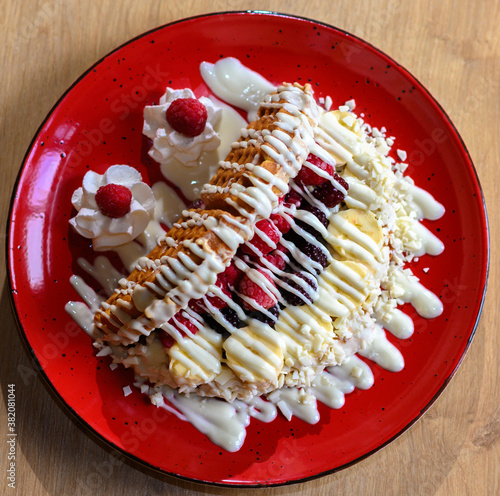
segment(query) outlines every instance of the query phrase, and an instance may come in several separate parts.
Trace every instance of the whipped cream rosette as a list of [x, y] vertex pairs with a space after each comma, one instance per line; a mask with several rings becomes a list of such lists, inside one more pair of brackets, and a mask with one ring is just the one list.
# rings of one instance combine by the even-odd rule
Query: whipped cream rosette
[[[144, 232], [153, 214], [155, 205], [155, 199], [151, 188], [143, 182], [141, 174], [135, 168], [125, 165], [113, 165], [102, 175], [92, 171], [87, 172], [83, 179], [83, 185], [74, 192], [71, 201], [78, 213], [70, 222], [77, 232], [84, 237], [92, 240], [94, 251], [104, 251], [128, 243]], [[102, 213], [96, 201], [96, 194], [101, 187], [111, 184], [120, 185], [130, 189], [132, 196], [129, 212], [118, 218], [112, 218]]]
[[160, 99], [159, 106], [146, 106], [144, 110], [144, 122], [143, 133], [154, 142], [149, 154], [154, 160], [161, 164], [168, 163], [175, 159], [189, 167], [196, 167], [201, 153], [217, 149], [221, 141], [214, 127], [220, 119], [222, 112], [211, 99], [204, 97], [198, 99], [207, 108], [207, 121], [203, 132], [197, 136], [188, 136], [173, 129], [166, 119], [166, 112], [173, 101], [182, 98], [196, 98], [189, 88], [178, 90], [167, 88], [165, 93]]

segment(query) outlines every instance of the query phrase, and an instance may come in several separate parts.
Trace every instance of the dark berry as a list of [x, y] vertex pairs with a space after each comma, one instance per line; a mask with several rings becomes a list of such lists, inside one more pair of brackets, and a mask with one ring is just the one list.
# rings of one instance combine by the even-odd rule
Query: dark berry
[[[336, 189], [332, 182], [328, 181], [321, 185], [316, 187], [312, 192], [313, 196], [321, 202], [328, 208], [333, 208], [344, 200], [345, 196], [340, 190]], [[348, 185], [341, 177], [334, 173], [334, 179], [338, 182], [348, 191]]]
[[[314, 261], [320, 264], [323, 269], [327, 266], [328, 260], [327, 256], [324, 250], [321, 245], [315, 245], [311, 243], [305, 242], [300, 248], [302, 252], [309, 258]], [[316, 267], [316, 271], [318, 275], [323, 271]]]
[[213, 330], [219, 333], [220, 334], [224, 335], [228, 332], [226, 328], [221, 324], [209, 313], [204, 313], [202, 317], [206, 325], [207, 325]]
[[[245, 327], [245, 322], [241, 320], [235, 310], [229, 307], [226, 307], [221, 310], [222, 318], [234, 327], [239, 328]], [[202, 316], [205, 323], [214, 330], [219, 333], [223, 335], [229, 335], [229, 331], [224, 325], [220, 323], [214, 318], [212, 314], [206, 313], [202, 315]]]
[[325, 228], [328, 228], [329, 222], [329, 221], [325, 213], [320, 209], [311, 205], [308, 203], [304, 202], [301, 207], [302, 209], [307, 211], [311, 213], [317, 217], [319, 221], [323, 224]]
[[246, 326], [245, 322], [241, 320], [238, 316], [237, 312], [232, 308], [231, 307], [227, 307], [221, 310], [221, 312], [226, 320], [232, 325], [237, 328], [241, 328]]
[[298, 208], [299, 208], [303, 199], [301, 195], [296, 191], [292, 189], [285, 196], [285, 204], [289, 204], [294, 205]]
[[274, 326], [279, 316], [280, 310], [278, 305], [275, 305], [266, 311], [272, 314], [272, 318], [262, 312], [258, 311], [252, 311], [248, 313], [248, 317], [259, 321], [271, 326]]
[[130, 189], [122, 185], [114, 184], [109, 184], [100, 187], [96, 192], [95, 199], [101, 213], [111, 218], [119, 218], [124, 216], [131, 211], [130, 210], [132, 198], [132, 194]]
[[[282, 280], [288, 285], [284, 288], [280, 286], [280, 292], [287, 303], [294, 306], [298, 306], [312, 303], [312, 295], [317, 289], [317, 284], [314, 278], [310, 274], [303, 272], [296, 272], [292, 275], [298, 277], [305, 281], [309, 287], [306, 289], [291, 277]], [[295, 290], [299, 293], [297, 294], [288, 290]]]
[[197, 98], [178, 98], [171, 103], [167, 109], [166, 114], [166, 120], [173, 129], [178, 132], [188, 136], [193, 137], [200, 135], [205, 128], [208, 116], [206, 107]]

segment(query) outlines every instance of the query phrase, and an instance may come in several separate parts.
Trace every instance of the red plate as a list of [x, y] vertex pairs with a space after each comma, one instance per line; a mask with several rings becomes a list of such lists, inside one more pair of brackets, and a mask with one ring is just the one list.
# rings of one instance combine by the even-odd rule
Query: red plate
[[[59, 100], [38, 131], [26, 155], [12, 201], [9, 230], [8, 251], [12, 296], [23, 337], [50, 386], [79, 419], [112, 446], [138, 461], [163, 472], [195, 480], [221, 484], [268, 485], [304, 480], [343, 468], [373, 453], [407, 429], [434, 401], [455, 372], [473, 336], [482, 306], [488, 267], [488, 231], [483, 197], [471, 159], [453, 124], [427, 90], [395, 61], [358, 38], [332, 27], [309, 20], [276, 14], [241, 12], [191, 18], [159, 28], [125, 44], [90, 68]], [[68, 221], [72, 215], [71, 196], [87, 170], [104, 171], [110, 164], [123, 163], [135, 166], [153, 181], [158, 167], [144, 157], [146, 143], [141, 136], [143, 106], [157, 100], [167, 86], [192, 88], [199, 94], [207, 91], [198, 71], [199, 62], [234, 56], [275, 83], [286, 81], [312, 82], [318, 97], [331, 95], [335, 106], [355, 97], [357, 113], [365, 112], [367, 121], [397, 137], [395, 148], [407, 150], [410, 166], [407, 172], [447, 208], [443, 219], [426, 225], [442, 239], [447, 249], [441, 257], [424, 257], [413, 268], [424, 284], [441, 297], [445, 313], [431, 321], [415, 318], [416, 332], [409, 341], [394, 341], [405, 356], [406, 368], [396, 375], [374, 366], [375, 384], [369, 391], [354, 391], [339, 411], [320, 406], [321, 421], [313, 427], [295, 418], [290, 423], [281, 418], [268, 425], [252, 420], [243, 449], [236, 453], [225, 453], [189, 424], [148, 404], [137, 391], [125, 398], [121, 388], [131, 382], [131, 376], [120, 369], [110, 371], [107, 359], [95, 358], [90, 338], [76, 326], [63, 309], [68, 299], [79, 299], [68, 282], [79, 256], [93, 257], [88, 242], [70, 231]]]

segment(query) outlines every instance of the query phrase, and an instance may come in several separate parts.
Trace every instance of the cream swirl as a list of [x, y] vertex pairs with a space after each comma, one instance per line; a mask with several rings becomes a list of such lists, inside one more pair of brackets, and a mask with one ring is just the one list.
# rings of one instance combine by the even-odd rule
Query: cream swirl
[[[155, 201], [151, 188], [143, 182], [141, 174], [135, 168], [125, 165], [113, 165], [102, 175], [92, 171], [87, 172], [83, 179], [83, 185], [74, 192], [71, 201], [78, 213], [74, 218], [70, 219], [70, 223], [79, 234], [86, 238], [92, 239], [93, 247], [95, 251], [104, 251], [128, 243], [143, 233], [154, 213]], [[105, 215], [101, 212], [96, 202], [95, 196], [99, 188], [108, 184], [116, 184], [124, 186], [130, 189], [132, 193], [132, 199], [129, 212], [121, 218], [112, 218]]]
[[144, 119], [143, 134], [153, 141], [153, 145], [149, 152], [150, 157], [161, 164], [168, 163], [174, 159], [189, 167], [194, 167], [198, 165], [198, 161], [202, 152], [216, 150], [220, 144], [221, 140], [214, 128], [221, 116], [222, 110], [210, 99], [202, 96], [199, 100], [207, 108], [207, 120], [204, 130], [200, 135], [193, 137], [187, 136], [174, 130], [166, 120], [166, 112], [171, 103], [178, 98], [196, 98], [190, 89], [175, 90], [167, 87], [166, 93], [160, 98], [159, 106], [146, 106], [144, 110]]

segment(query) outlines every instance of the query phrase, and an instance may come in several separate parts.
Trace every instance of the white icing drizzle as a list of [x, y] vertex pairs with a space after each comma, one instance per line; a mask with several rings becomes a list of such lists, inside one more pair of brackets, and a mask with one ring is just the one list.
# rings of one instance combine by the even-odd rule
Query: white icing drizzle
[[375, 326], [372, 343], [358, 351], [360, 355], [373, 361], [383, 368], [392, 372], [398, 372], [402, 370], [404, 366], [404, 358], [397, 348], [388, 341], [384, 330], [379, 326]]
[[200, 72], [205, 82], [215, 95], [232, 105], [246, 110], [249, 114], [249, 120], [255, 120], [256, 114], [260, 103], [265, 95], [274, 91], [275, 87], [259, 74], [243, 66], [237, 58], [222, 58], [214, 64], [203, 62], [200, 66]]
[[443, 306], [441, 300], [433, 293], [422, 285], [416, 276], [414, 276], [408, 269], [404, 271], [400, 271], [395, 274], [395, 282], [402, 290], [400, 297], [403, 302], [411, 303], [419, 315], [425, 318], [431, 319], [440, 315], [443, 310]]
[[[95, 329], [94, 322], [94, 317], [95, 313], [105, 299], [97, 294], [92, 288], [85, 283], [81, 277], [74, 275], [70, 279], [70, 283], [77, 293], [82, 298], [83, 302], [79, 302], [69, 301], [65, 306], [66, 311], [90, 337], [96, 339], [98, 336]], [[101, 269], [107, 265], [105, 264], [100, 264]]]
[[234, 452], [240, 449], [244, 441], [246, 434], [246, 427], [250, 421], [250, 413], [243, 403], [237, 402], [230, 404], [222, 400], [211, 398], [203, 398], [196, 396], [186, 396], [178, 393], [172, 390], [166, 390], [163, 394], [172, 405], [176, 407], [191, 424], [215, 443], [230, 452]]

